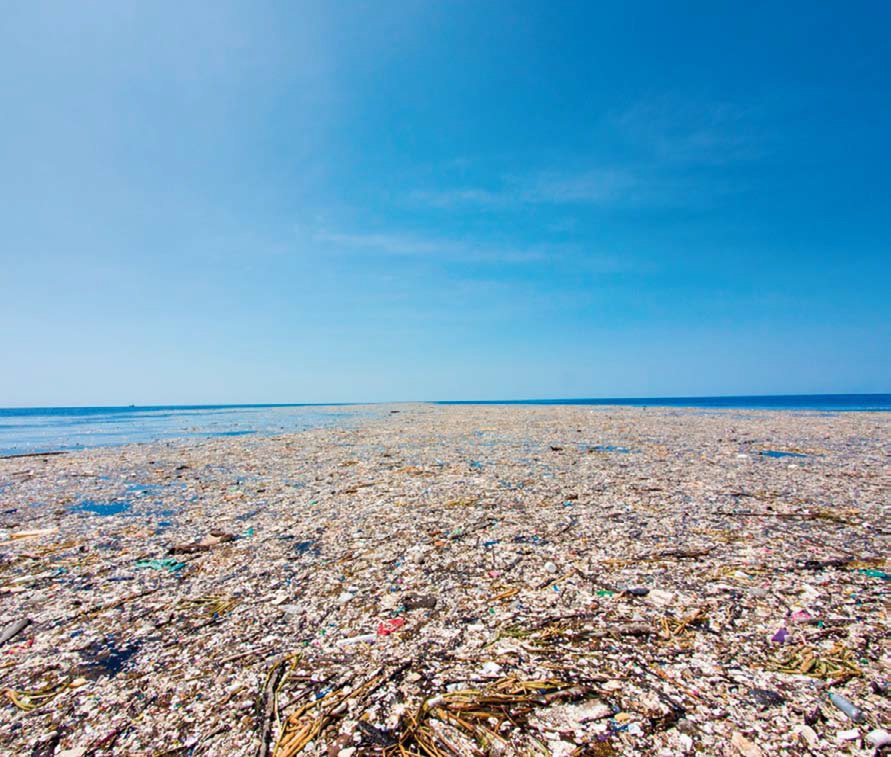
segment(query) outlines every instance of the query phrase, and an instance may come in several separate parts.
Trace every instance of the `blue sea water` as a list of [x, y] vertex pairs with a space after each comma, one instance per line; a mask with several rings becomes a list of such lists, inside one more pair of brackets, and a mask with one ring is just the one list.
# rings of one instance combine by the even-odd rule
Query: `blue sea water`
[[87, 407], [77, 408], [22, 408], [0, 409], [0, 456], [74, 450], [84, 448], [173, 439], [211, 437], [215, 436], [232, 437], [278, 434], [341, 424], [374, 412], [366, 407], [351, 406], [269, 405], [246, 405], [240, 406]]
[[128, 512], [131, 508], [131, 503], [124, 501], [114, 501], [106, 503], [100, 503], [88, 499], [84, 499], [69, 509], [73, 512], [86, 512], [104, 516], [116, 515]]
[[[216, 405], [200, 406], [38, 408], [0, 408], [0, 456], [70, 450], [92, 447], [172, 439], [223, 436], [271, 435], [342, 424], [377, 412], [368, 406], [334, 405]], [[856, 394], [852, 395], [795, 395], [663, 398], [597, 398], [485, 401], [448, 401], [437, 404], [572, 405], [697, 408], [701, 409], [782, 410], [801, 410], [833, 413], [852, 411], [891, 411], [891, 394]]]
[[444, 401], [437, 404], [456, 405], [582, 405], [605, 406], [661, 407], [712, 409], [772, 410], [800, 410], [824, 412], [867, 411], [891, 411], [891, 394], [828, 394], [824, 395], [765, 395], [743, 396], [692, 397], [626, 398], [588, 398], [484, 401]]
[[804, 453], [793, 452], [789, 451], [765, 450], [760, 450], [759, 455], [774, 458], [784, 458], [786, 457], [803, 458], [809, 457]]
[[[587, 448], [591, 451], [598, 452], [616, 452], [624, 454], [628, 454], [632, 451], [625, 447], [610, 445], [597, 444]], [[585, 445], [579, 445], [583, 447]]]

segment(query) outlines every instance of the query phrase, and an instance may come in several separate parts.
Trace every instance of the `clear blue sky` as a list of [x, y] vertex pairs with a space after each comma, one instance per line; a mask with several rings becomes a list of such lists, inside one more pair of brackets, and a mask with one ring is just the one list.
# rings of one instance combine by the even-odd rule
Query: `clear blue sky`
[[891, 391], [891, 7], [888, 3], [440, 2], [24, 2], [4, 2], [0, 22], [0, 405], [342, 401]]

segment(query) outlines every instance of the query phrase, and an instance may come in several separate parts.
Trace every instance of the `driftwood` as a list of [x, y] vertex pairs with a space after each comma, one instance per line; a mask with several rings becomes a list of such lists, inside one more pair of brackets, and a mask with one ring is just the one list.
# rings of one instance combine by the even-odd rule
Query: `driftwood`
[[21, 453], [5, 455], [0, 455], [0, 460], [15, 459], [37, 457], [44, 457], [64, 455], [68, 453], [64, 451], [52, 451], [48, 452], [28, 453]]
[[257, 753], [257, 757], [270, 757], [273, 745], [272, 741], [274, 737], [273, 731], [274, 725], [275, 702], [277, 691], [282, 679], [291, 663], [291, 655], [285, 655], [280, 657], [273, 663], [258, 701], [258, 718], [260, 722], [260, 743]]
[[1, 646], [12, 639], [28, 626], [32, 622], [27, 618], [23, 618], [6, 626], [0, 634], [0, 646]]

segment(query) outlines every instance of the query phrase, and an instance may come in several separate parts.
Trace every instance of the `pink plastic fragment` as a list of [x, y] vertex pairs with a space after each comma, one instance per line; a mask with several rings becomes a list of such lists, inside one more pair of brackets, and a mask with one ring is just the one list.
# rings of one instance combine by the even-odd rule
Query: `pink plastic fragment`
[[807, 610], [804, 609], [796, 611], [790, 617], [793, 622], [805, 622], [809, 620], [813, 617]]
[[393, 618], [387, 620], [381, 621], [378, 626], [377, 633], [380, 636], [385, 636], [390, 634], [397, 630], [404, 625], [405, 621], [403, 618]]

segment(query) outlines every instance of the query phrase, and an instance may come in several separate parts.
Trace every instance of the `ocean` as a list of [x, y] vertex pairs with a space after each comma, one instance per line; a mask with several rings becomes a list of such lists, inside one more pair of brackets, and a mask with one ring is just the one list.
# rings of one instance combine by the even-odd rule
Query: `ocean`
[[17, 408], [0, 409], [0, 456], [28, 454], [174, 439], [229, 436], [273, 435], [347, 423], [356, 418], [375, 413], [372, 407], [339, 405], [216, 405], [211, 406]]
[[[361, 417], [376, 414], [375, 405], [220, 405], [198, 406], [29, 408], [0, 408], [0, 456], [29, 454], [173, 439], [231, 436], [272, 435], [335, 425], [344, 425]], [[891, 411], [891, 394], [837, 394], [833, 395], [797, 395], [655, 398], [588, 398], [566, 399], [440, 402], [435, 404], [493, 404], [571, 405], [697, 408], [703, 409], [780, 410], [827, 412]]]
[[880, 411], [891, 411], [891, 394], [824, 394], [820, 395], [777, 395], [635, 398], [588, 398], [480, 401], [445, 401], [437, 404], [469, 404], [576, 405], [652, 407], [668, 407], [710, 409], [779, 410], [822, 411], [827, 412]]

